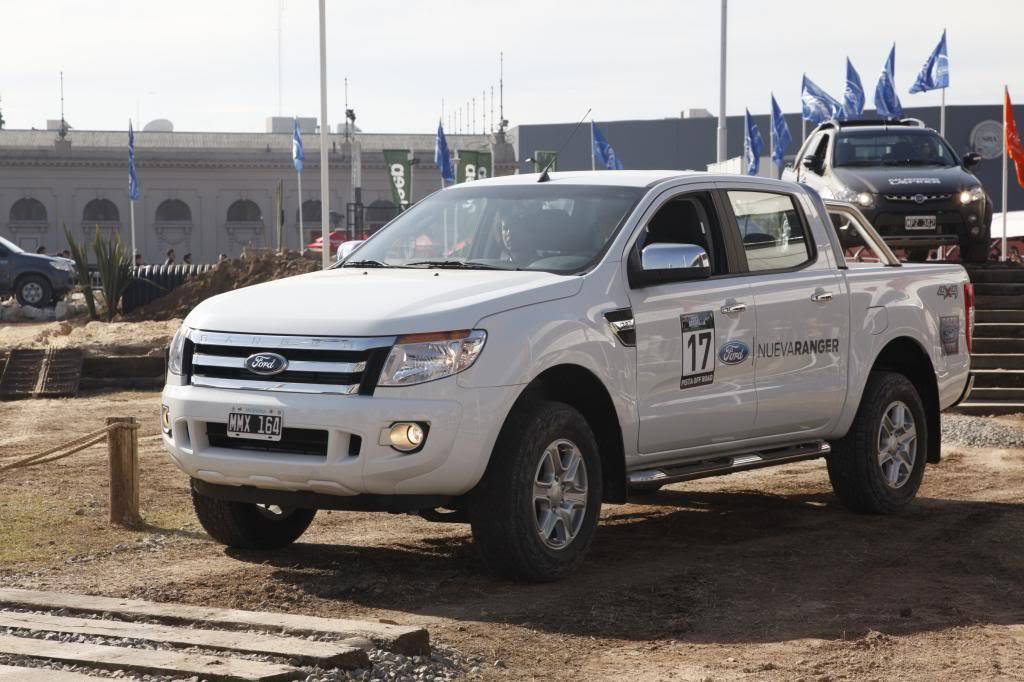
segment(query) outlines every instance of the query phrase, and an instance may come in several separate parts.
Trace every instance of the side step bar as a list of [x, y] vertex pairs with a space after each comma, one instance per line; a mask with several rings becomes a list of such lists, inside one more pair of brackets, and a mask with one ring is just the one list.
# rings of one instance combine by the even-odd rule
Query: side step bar
[[664, 484], [717, 476], [798, 461], [818, 458], [828, 455], [832, 450], [826, 441], [815, 441], [798, 445], [755, 452], [724, 456], [681, 465], [666, 466], [630, 472], [627, 478], [630, 487], [636, 489], [658, 487]]

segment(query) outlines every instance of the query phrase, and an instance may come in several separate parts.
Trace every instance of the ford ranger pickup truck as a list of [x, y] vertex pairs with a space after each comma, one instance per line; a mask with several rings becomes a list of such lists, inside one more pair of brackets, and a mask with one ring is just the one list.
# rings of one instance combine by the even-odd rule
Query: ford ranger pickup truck
[[[939, 412], [964, 398], [968, 385], [974, 293], [964, 270], [956, 264], [899, 264], [855, 208], [825, 203], [811, 188], [777, 180], [673, 171], [605, 171], [521, 175], [476, 181], [440, 190], [408, 209], [330, 269], [220, 294], [195, 307], [171, 342], [161, 416], [164, 443], [177, 465], [189, 475], [197, 518], [213, 538], [232, 547], [271, 550], [296, 541], [321, 509], [415, 513], [432, 521], [467, 522], [486, 562], [517, 580], [555, 580], [577, 569], [592, 543], [603, 503], [624, 503], [630, 494], [670, 483], [823, 457], [836, 495], [848, 509], [866, 513], [897, 513], [915, 497], [927, 464], [940, 458]], [[876, 262], [846, 263], [838, 230], [864, 231], [860, 242], [877, 246]]]

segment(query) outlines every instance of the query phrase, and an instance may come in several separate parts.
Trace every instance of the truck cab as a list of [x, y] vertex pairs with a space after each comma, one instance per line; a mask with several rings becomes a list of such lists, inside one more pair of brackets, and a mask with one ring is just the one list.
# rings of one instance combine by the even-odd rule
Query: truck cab
[[[914, 266], [882, 254], [875, 263], [847, 263], [828, 209], [816, 192], [801, 185], [767, 179], [662, 171], [557, 172], [489, 179], [441, 190], [408, 209], [329, 270], [243, 289], [208, 299], [191, 312], [172, 342], [162, 408], [164, 444], [190, 478], [198, 518], [213, 537], [227, 545], [272, 550], [298, 539], [320, 508], [416, 513], [431, 520], [467, 521], [486, 560], [516, 579], [553, 580], [575, 571], [594, 539], [601, 506], [670, 483], [823, 457], [838, 498], [855, 512], [893, 513], [913, 500], [928, 462], [939, 462], [939, 411], [962, 399], [967, 388], [973, 298], [967, 275], [959, 265]], [[855, 209], [848, 216], [869, 243], [876, 238]]]

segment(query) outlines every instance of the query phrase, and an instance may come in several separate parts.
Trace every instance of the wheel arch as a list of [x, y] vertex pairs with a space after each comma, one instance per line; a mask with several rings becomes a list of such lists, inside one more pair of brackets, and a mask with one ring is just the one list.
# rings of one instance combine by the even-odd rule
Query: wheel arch
[[611, 395], [599, 378], [590, 370], [578, 364], [559, 364], [546, 369], [535, 377], [519, 395], [510, 411], [509, 416], [528, 401], [538, 399], [552, 400], [565, 403], [577, 409], [587, 421], [597, 441], [602, 464], [602, 479], [603, 501], [616, 503], [625, 502], [627, 493], [623, 433]]
[[928, 437], [927, 448], [927, 461], [931, 463], [939, 463], [941, 455], [941, 433], [938, 384], [934, 367], [929, 355], [916, 339], [906, 336], [902, 336], [889, 341], [875, 359], [870, 371], [882, 370], [900, 374], [906, 377], [916, 388], [924, 404], [926, 413]]

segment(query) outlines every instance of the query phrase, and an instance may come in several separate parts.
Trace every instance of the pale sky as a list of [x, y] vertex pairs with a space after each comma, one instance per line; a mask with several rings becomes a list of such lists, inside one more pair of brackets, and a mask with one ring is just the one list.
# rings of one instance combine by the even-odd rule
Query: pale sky
[[[433, 0], [327, 0], [329, 117], [332, 126], [343, 120], [343, 77], [350, 78], [349, 102], [365, 132], [433, 132], [443, 96], [448, 107], [463, 106], [475, 95], [478, 122], [483, 112], [482, 92], [498, 85], [498, 53], [505, 52], [505, 114], [512, 124], [576, 121], [590, 107], [596, 120], [677, 117], [681, 109], [703, 107], [717, 113], [718, 91], [719, 0]], [[264, 131], [266, 117], [278, 114], [278, 0], [0, 0], [0, 106], [9, 128], [44, 127], [46, 118], [59, 118], [58, 71], [65, 71], [65, 118], [80, 129], [125, 129], [129, 118], [170, 118], [177, 130]], [[772, 89], [785, 111], [797, 111], [802, 72], [841, 100], [847, 55], [860, 72], [869, 101], [891, 43], [897, 42], [896, 81], [904, 106], [939, 104], [939, 93], [908, 95], [907, 90], [945, 27], [949, 30], [951, 86], [946, 96], [949, 104], [998, 104], [1004, 81], [1024, 106], [1024, 59], [1019, 47], [1024, 5], [1020, 0], [860, 0], [856, 2], [730, 0], [728, 114], [767, 113]], [[316, 0], [283, 0], [283, 115], [317, 116], [319, 111]]]

